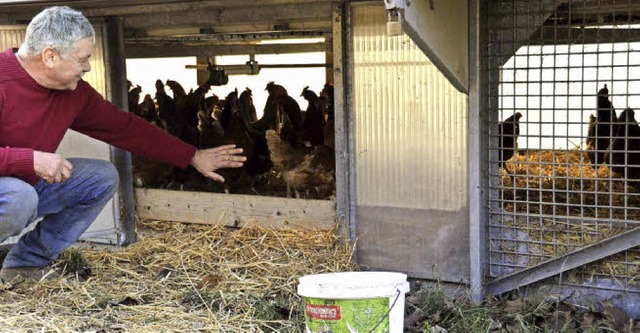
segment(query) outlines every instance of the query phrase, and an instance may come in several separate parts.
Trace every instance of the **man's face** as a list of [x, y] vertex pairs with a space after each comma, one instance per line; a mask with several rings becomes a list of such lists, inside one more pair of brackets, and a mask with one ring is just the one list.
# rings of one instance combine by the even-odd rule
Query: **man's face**
[[55, 87], [49, 87], [58, 90], [75, 90], [80, 79], [83, 77], [84, 73], [89, 72], [91, 68], [89, 61], [94, 45], [93, 41], [89, 38], [81, 39], [76, 45], [76, 49], [65, 55], [57, 54], [51, 73], [51, 78]]

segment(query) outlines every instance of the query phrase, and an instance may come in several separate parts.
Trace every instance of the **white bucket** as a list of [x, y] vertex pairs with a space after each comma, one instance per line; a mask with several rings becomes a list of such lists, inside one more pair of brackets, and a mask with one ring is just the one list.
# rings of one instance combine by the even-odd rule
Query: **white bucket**
[[299, 280], [297, 292], [303, 299], [307, 332], [317, 333], [336, 332], [361, 333], [365, 332], [386, 333], [403, 333], [405, 293], [409, 291], [409, 283], [405, 274], [390, 272], [342, 272], [302, 276]]

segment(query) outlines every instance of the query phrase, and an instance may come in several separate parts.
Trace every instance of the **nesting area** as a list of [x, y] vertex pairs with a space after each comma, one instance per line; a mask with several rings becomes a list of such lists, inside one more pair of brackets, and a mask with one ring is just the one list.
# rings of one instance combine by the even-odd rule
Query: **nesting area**
[[[502, 214], [495, 208], [491, 224], [493, 241], [492, 248], [494, 252], [493, 263], [524, 267], [532, 266], [637, 227], [640, 216], [640, 195], [621, 178], [610, 171], [606, 165], [601, 165], [595, 170], [581, 149], [556, 151], [550, 150], [520, 152], [505, 164], [509, 174], [515, 174], [514, 180], [501, 170], [498, 180], [499, 199], [493, 201], [494, 206], [500, 206]], [[633, 249], [578, 269], [578, 275], [624, 278], [632, 282], [640, 268], [640, 249]]]
[[506, 210], [510, 211], [559, 216], [576, 216], [588, 218], [631, 220], [640, 221], [640, 195], [631, 186], [625, 186], [624, 180], [610, 171], [606, 164], [601, 165], [596, 169], [589, 163], [583, 151], [576, 149], [572, 150], [558, 150], [529, 151], [517, 155], [511, 160], [506, 163], [509, 170], [515, 170], [515, 185], [509, 177], [503, 175], [500, 179], [500, 185], [504, 188], [503, 192]]
[[238, 229], [216, 226], [139, 220], [140, 241], [125, 248], [81, 247], [68, 250], [58, 262], [58, 268], [74, 266], [71, 270], [75, 274], [59, 280], [38, 282], [6, 283], [0, 287], [0, 325], [3, 331], [30, 332], [191, 332], [204, 331], [227, 332], [277, 332], [298, 331], [304, 323], [304, 317], [296, 291], [299, 277], [308, 274], [353, 270], [353, 247], [340, 241], [335, 230], [322, 232], [287, 229], [275, 231], [257, 226]]

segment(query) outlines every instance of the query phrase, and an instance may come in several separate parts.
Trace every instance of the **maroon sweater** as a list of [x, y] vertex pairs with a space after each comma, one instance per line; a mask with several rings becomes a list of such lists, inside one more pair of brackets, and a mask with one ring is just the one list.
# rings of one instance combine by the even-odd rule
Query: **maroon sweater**
[[33, 154], [34, 150], [51, 153], [56, 151], [64, 135], [69, 128], [112, 145], [149, 158], [183, 168], [187, 166], [195, 153], [195, 148], [183, 142], [131, 113], [124, 112], [106, 100], [86, 82], [81, 80], [74, 91], [61, 91], [44, 88], [31, 78], [18, 62], [13, 49], [0, 53], [0, 177], [9, 176], [21, 179], [33, 185], [40, 179], [34, 174]]

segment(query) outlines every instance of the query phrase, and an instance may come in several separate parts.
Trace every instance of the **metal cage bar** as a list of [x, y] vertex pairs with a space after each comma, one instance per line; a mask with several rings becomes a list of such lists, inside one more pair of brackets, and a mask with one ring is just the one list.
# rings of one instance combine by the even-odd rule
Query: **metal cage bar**
[[[640, 288], [635, 280], [640, 265], [637, 244], [624, 235], [635, 235], [640, 225], [640, 130], [633, 109], [640, 106], [640, 4], [632, 0], [617, 1], [609, 0], [502, 0], [498, 1], [480, 1], [480, 16], [478, 42], [480, 72], [477, 84], [482, 93], [478, 103], [487, 114], [479, 117], [488, 130], [487, 143], [480, 151], [486, 161], [487, 181], [482, 188], [488, 193], [486, 233], [486, 280], [489, 293], [501, 292], [573, 269], [569, 277], [565, 274], [561, 284], [575, 285], [640, 293]], [[617, 280], [618, 284], [598, 284], [601, 279]], [[556, 264], [577, 258], [572, 267]]]

